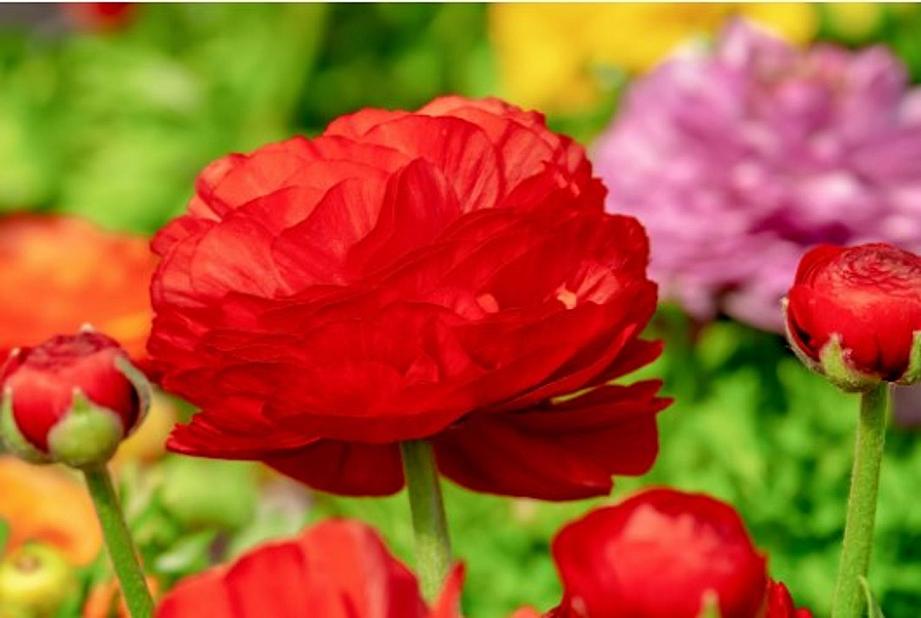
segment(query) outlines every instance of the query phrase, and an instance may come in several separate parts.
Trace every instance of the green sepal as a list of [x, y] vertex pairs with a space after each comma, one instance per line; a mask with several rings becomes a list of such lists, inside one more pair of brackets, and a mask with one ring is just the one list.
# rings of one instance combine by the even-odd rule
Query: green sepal
[[2, 403], [0, 403], [0, 438], [8, 451], [20, 458], [34, 464], [45, 464], [51, 462], [51, 458], [31, 444], [20, 431], [13, 415], [13, 390], [7, 386], [2, 395]]
[[[788, 300], [784, 297], [782, 304], [784, 326], [787, 339], [798, 359], [811, 370], [825, 377], [836, 386], [845, 392], [867, 392], [873, 389], [880, 381], [879, 376], [862, 373], [852, 366], [849, 360], [850, 351], [843, 348], [840, 335], [833, 334], [819, 352], [819, 360], [812, 359], [800, 346], [790, 330], [790, 322], [787, 315], [788, 311]], [[921, 358], [919, 358], [919, 366], [921, 366]]]
[[866, 578], [862, 576], [859, 579], [865, 595], [866, 596], [867, 612], [867, 618], [885, 618], [881, 608], [876, 601]]
[[913, 335], [908, 367], [901, 377], [897, 381], [898, 384], [905, 385], [911, 385], [921, 380], [921, 330], [913, 332]]
[[134, 424], [128, 431], [126, 437], [138, 428], [146, 417], [151, 405], [152, 397], [152, 389], [150, 383], [143, 372], [133, 365], [127, 357], [116, 357], [114, 364], [116, 368], [132, 383], [137, 393], [139, 401], [139, 408], [138, 417]]
[[6, 519], [0, 518], [0, 555], [3, 555], [5, 552], [6, 546], [9, 541], [11, 534], [11, 527], [9, 523]]
[[111, 459], [124, 437], [124, 427], [120, 418], [115, 412], [90, 402], [79, 389], [74, 389], [73, 397], [70, 411], [54, 425], [48, 434], [48, 442], [49, 452], [53, 461], [77, 468], [103, 464]]
[[854, 368], [849, 360], [850, 351], [843, 348], [840, 336], [834, 333], [821, 349], [819, 355], [820, 359], [821, 373], [831, 382], [843, 391], [850, 392], [868, 392], [877, 386], [881, 380], [877, 375], [863, 373]]

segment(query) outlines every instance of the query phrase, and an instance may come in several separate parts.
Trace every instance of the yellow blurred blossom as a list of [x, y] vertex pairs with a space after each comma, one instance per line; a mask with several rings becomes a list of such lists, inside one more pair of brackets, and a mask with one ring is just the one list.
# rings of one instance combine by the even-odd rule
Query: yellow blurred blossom
[[817, 13], [811, 5], [800, 3], [756, 4], [733, 3], [715, 4], [497, 4], [490, 7], [490, 30], [498, 58], [503, 95], [515, 103], [552, 112], [575, 112], [590, 106], [598, 100], [602, 90], [599, 74], [604, 68], [615, 67], [630, 72], [641, 72], [649, 69], [679, 46], [699, 36], [713, 33], [732, 16], [742, 16], [776, 32], [791, 42], [804, 43], [812, 39], [817, 27]]
[[161, 392], [155, 389], [153, 394], [149, 411], [143, 422], [133, 434], [121, 444], [113, 459], [112, 465], [117, 468], [129, 462], [137, 462], [144, 463], [154, 461], [164, 454], [167, 436], [177, 421], [177, 410], [173, 400]]

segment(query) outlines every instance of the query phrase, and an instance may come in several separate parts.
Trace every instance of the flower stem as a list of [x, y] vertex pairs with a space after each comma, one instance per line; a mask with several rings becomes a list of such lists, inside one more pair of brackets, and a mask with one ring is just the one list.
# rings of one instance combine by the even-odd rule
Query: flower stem
[[152, 618], [154, 605], [147, 585], [109, 473], [104, 464], [84, 469], [88, 489], [93, 501], [114, 570], [120, 582], [123, 596], [132, 618]]
[[411, 510], [414, 533], [417, 568], [423, 594], [428, 601], [433, 601], [437, 596], [451, 564], [451, 552], [444, 507], [439, 478], [432, 447], [426, 440], [402, 442], [401, 450]]
[[860, 414], [856, 437], [855, 452], [843, 545], [834, 596], [832, 614], [833, 618], [863, 618], [865, 598], [860, 579], [867, 576], [872, 548], [880, 469], [883, 452], [886, 422], [889, 405], [889, 383], [882, 383], [862, 396]]

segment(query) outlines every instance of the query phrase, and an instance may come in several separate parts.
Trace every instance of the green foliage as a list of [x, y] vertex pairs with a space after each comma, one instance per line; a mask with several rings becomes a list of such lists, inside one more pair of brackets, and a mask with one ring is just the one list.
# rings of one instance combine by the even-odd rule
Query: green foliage
[[32, 45], [8, 43], [6, 69], [0, 75], [0, 209], [47, 208], [78, 214], [114, 228], [151, 232], [179, 212], [191, 194], [195, 176], [208, 162], [231, 151], [251, 148], [291, 134], [296, 105], [309, 76], [325, 24], [326, 8], [320, 5], [176, 5], [143, 5], [136, 23], [112, 35], [76, 35]]
[[300, 120], [308, 129], [319, 130], [338, 115], [367, 106], [413, 109], [442, 93], [462, 93], [481, 96], [494, 92], [492, 59], [485, 33], [485, 6], [473, 4], [370, 4], [359, 7], [346, 5], [331, 6], [326, 34], [311, 81], [300, 102]]

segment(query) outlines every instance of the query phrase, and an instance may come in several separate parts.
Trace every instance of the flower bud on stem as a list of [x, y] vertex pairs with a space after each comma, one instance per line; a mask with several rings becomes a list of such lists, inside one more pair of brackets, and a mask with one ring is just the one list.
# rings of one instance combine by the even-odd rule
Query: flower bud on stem
[[432, 447], [426, 440], [416, 440], [401, 443], [401, 450], [411, 510], [414, 533], [417, 574], [420, 580], [423, 596], [430, 602], [435, 600], [451, 565], [451, 550], [440, 483]]
[[886, 422], [889, 405], [889, 384], [881, 383], [872, 390], [862, 394], [860, 414], [856, 436], [854, 462], [849, 496], [843, 545], [832, 607], [832, 618], [862, 618], [864, 614], [865, 595], [861, 586], [861, 579], [867, 576], [872, 548], [880, 469], [883, 452]]
[[93, 501], [113, 567], [121, 585], [122, 594], [132, 618], [149, 618], [153, 616], [154, 604], [146, 583], [138, 558], [107, 468], [103, 464], [83, 469], [88, 489]]

